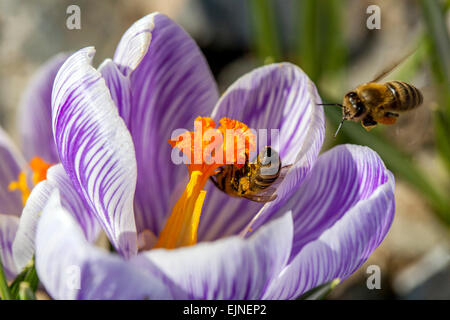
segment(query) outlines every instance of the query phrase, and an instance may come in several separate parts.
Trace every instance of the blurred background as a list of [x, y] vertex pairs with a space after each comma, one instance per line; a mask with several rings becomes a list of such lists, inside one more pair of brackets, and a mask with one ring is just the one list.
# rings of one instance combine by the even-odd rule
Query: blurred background
[[[425, 105], [401, 117], [395, 126], [380, 126], [368, 133], [357, 123], [345, 123], [337, 139], [332, 138], [341, 117], [339, 108], [326, 107], [327, 129], [324, 151], [336, 144], [351, 143], [366, 145], [376, 150], [396, 177], [396, 216], [392, 227], [386, 239], [359, 271], [342, 283], [329, 295], [327, 299], [450, 299], [450, 142], [450, 1], [430, 0], [219, 0], [144, 0], [122, 1], [0, 0], [0, 124], [15, 138], [17, 108], [24, 89], [33, 74], [42, 63], [59, 52], [70, 52], [93, 44], [97, 50], [94, 63], [98, 66], [106, 57], [111, 57], [122, 34], [134, 21], [153, 11], [163, 12], [184, 27], [198, 43], [205, 55], [222, 92], [238, 77], [258, 66], [279, 61], [290, 61], [300, 66], [316, 84], [324, 101], [341, 103], [345, 93], [358, 85], [373, 79], [375, 75], [393, 63], [413, 52], [387, 79], [407, 81], [422, 90], [425, 97]], [[74, 3], [81, 8], [81, 30], [68, 30], [66, 26], [66, 8]], [[366, 285], [368, 265], [380, 265], [382, 280], [380, 290], [369, 290]], [[370, 15], [365, 11], [373, 3], [381, 8], [381, 29], [368, 30], [366, 23]]]

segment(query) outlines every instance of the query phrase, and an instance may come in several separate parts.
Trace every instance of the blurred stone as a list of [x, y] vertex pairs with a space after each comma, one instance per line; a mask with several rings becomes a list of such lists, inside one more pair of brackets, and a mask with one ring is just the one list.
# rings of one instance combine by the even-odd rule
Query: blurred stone
[[36, 300], [51, 300], [50, 296], [44, 291], [39, 289], [38, 289], [35, 294], [36, 296]]
[[393, 288], [402, 299], [450, 299], [450, 250], [446, 243], [436, 247], [425, 255], [424, 257], [412, 265], [406, 268], [396, 276], [393, 282]]

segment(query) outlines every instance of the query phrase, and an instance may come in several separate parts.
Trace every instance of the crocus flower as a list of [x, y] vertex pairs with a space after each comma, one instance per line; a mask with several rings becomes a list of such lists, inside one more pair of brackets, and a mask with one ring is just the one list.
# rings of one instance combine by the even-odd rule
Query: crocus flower
[[[39, 182], [46, 179], [46, 172], [50, 165], [59, 162], [51, 128], [51, 94], [53, 82], [57, 72], [67, 57], [67, 54], [58, 54], [45, 63], [36, 73], [25, 90], [20, 103], [18, 121], [19, 135], [22, 148], [17, 147], [5, 131], [0, 128], [0, 256], [8, 278], [14, 277], [32, 257], [34, 252], [34, 236], [29, 237], [35, 233], [36, 223], [25, 219], [19, 232], [19, 220], [31, 190]], [[14, 262], [13, 251], [13, 243], [19, 256], [25, 254], [18, 265]]]
[[[323, 142], [325, 127], [324, 115], [315, 86], [301, 69], [289, 63], [274, 64], [259, 68], [240, 78], [219, 98], [214, 80], [202, 54], [194, 42], [178, 25], [162, 14], [154, 13], [139, 20], [123, 35], [113, 58], [104, 61], [97, 70], [92, 66], [95, 50], [91, 47], [80, 50], [69, 57], [57, 74], [52, 93], [52, 121], [55, 143], [61, 163], [48, 171], [48, 181], [62, 181], [77, 191], [69, 195], [61, 185], [54, 191], [35, 188], [29, 199], [50, 198], [41, 215], [36, 236], [36, 264], [39, 278], [51, 296], [60, 299], [139, 299], [148, 298], [231, 299], [292, 299], [312, 288], [337, 278], [345, 279], [361, 266], [384, 238], [392, 222], [394, 210], [394, 179], [377, 154], [367, 147], [348, 145], [338, 146], [318, 156]], [[246, 128], [280, 130], [280, 144], [271, 146], [278, 151], [283, 164], [292, 166], [277, 190], [277, 198], [272, 202], [260, 203], [227, 195], [205, 179], [214, 172], [206, 163], [177, 165], [171, 160], [174, 130], [182, 128], [189, 132], [198, 116], [206, 126], [218, 130], [217, 123]], [[95, 246], [88, 222], [92, 217], [96, 218], [117, 252], [107, 252]]]

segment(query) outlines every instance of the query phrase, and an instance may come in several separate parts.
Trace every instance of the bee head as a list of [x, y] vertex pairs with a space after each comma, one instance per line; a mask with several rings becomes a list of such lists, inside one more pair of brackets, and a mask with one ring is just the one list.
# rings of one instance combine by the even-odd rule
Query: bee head
[[344, 96], [344, 100], [342, 105], [337, 103], [327, 104], [318, 104], [323, 105], [328, 106], [326, 105], [338, 106], [342, 108], [343, 116], [342, 120], [339, 124], [338, 128], [334, 136], [335, 139], [343, 124], [347, 120], [356, 121], [360, 121], [365, 117], [367, 113], [367, 109], [356, 92], [355, 91], [351, 91]]
[[345, 95], [343, 103], [343, 119], [346, 120], [360, 121], [366, 114], [367, 110], [357, 93], [353, 91], [351, 91]]

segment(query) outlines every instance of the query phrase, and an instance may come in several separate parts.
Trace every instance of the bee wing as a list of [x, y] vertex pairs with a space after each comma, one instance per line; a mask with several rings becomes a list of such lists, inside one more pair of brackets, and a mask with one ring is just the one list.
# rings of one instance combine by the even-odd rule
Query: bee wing
[[275, 200], [277, 196], [276, 193], [278, 187], [281, 183], [287, 174], [292, 165], [288, 165], [282, 167], [279, 175], [275, 182], [269, 187], [260, 192], [256, 193], [258, 194], [253, 194], [243, 195], [246, 199], [257, 202], [269, 202]]
[[410, 52], [406, 55], [401, 58], [390, 65], [383, 70], [371, 81], [369, 82], [377, 82], [384, 78], [389, 74], [401, 64], [404, 62], [417, 51], [417, 48], [416, 48]]

